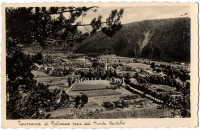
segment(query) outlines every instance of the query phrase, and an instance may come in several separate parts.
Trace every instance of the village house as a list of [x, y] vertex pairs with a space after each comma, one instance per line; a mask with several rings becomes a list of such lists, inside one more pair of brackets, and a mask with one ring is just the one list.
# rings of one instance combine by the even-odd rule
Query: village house
[[82, 58], [77, 58], [73, 61], [73, 65], [78, 65], [80, 67], [88, 68], [92, 67], [92, 63], [85, 57], [80, 57]]
[[71, 60], [67, 59], [61, 59], [62, 64], [64, 65], [65, 64], [70, 65], [68, 64], [72, 64]]
[[45, 66], [44, 69], [45, 72], [49, 74], [53, 74], [52, 73], [54, 69], [54, 67], [50, 66]]
[[102, 55], [98, 57], [99, 62], [104, 62], [105, 64], [105, 62], [113, 64], [126, 63], [132, 63], [133, 62], [133, 58], [125, 57], [115, 56], [117, 55], [112, 54], [110, 55]]
[[33, 64], [32, 68], [36, 70], [42, 70], [43, 69], [43, 65], [40, 65], [36, 63], [33, 63]]

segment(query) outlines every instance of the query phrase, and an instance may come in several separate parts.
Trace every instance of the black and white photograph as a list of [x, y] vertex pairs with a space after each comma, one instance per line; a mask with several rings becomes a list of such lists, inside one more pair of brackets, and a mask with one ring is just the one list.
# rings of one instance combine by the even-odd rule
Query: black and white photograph
[[103, 6], [96, 4], [85, 6], [68, 6], [68, 4], [47, 6], [32, 6], [9, 7], [5, 7], [5, 24], [6, 84], [5, 88], [6, 98], [6, 120], [59, 119], [131, 119], [186, 118], [191, 118], [191, 52], [191, 6], [184, 5], [163, 6], [165, 5], [139, 6]]

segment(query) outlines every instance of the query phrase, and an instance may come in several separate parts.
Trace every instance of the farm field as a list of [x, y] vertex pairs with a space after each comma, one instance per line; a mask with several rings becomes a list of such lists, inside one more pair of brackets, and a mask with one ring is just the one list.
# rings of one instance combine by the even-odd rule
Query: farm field
[[[150, 116], [157, 117], [155, 116], [159, 117], [160, 115], [157, 111], [157, 104], [153, 103], [151, 100], [144, 98], [139, 98], [141, 97], [137, 94], [136, 94], [130, 92], [124, 88], [114, 90], [107, 87], [105, 87], [110, 85], [110, 83], [106, 81], [90, 82], [85, 82], [87, 81], [80, 83], [74, 86], [74, 87], [68, 94], [71, 96], [75, 97], [77, 95], [86, 94], [89, 98], [88, 97], [88, 102], [85, 106], [81, 111], [85, 111], [86, 108], [88, 110], [86, 111], [91, 111], [95, 112], [97, 110], [101, 112], [99, 114], [95, 114], [95, 118], [116, 118], [119, 116], [123, 118], [139, 117], [141, 114], [141, 117]], [[124, 99], [121, 98], [126, 96], [128, 95], [135, 96], [139, 97], [131, 101], [136, 103], [135, 104], [123, 109], [121, 108], [117, 108], [112, 110], [108, 110], [101, 105], [105, 102], [114, 102], [119, 101]], [[146, 115], [147, 111], [151, 111], [156, 115]], [[138, 113], [139, 110], [139, 115], [134, 113]]]
[[150, 88], [155, 90], [159, 90], [167, 92], [173, 92], [177, 89], [175, 87], [171, 87], [167, 85], [161, 85], [155, 84], [157, 85], [153, 84], [155, 85], [151, 85]]
[[49, 77], [51, 76], [41, 71], [36, 70], [32, 70], [31, 72], [34, 76], [34, 78], [41, 78], [45, 77]]
[[115, 95], [105, 96], [91, 97], [89, 98], [89, 102], [96, 102], [100, 105], [103, 106], [101, 105], [105, 102], [111, 102], [118, 101], [122, 95], [123, 94], [118, 94], [120, 95]]
[[33, 70], [31, 71], [34, 76], [34, 78], [37, 82], [38, 83], [42, 83], [46, 85], [49, 85], [49, 89], [54, 89], [56, 88], [61, 90], [65, 89], [63, 90], [68, 90], [69, 86], [68, 83], [68, 79], [65, 77], [59, 77], [51, 76], [41, 71], [35, 70]]
[[[175, 67], [182, 67], [187, 70], [189, 71], [190, 70], [190, 66], [188, 65], [183, 65], [172, 63], [167, 62], [155, 61], [150, 61], [150, 63], [155, 62], [156, 65], [162, 65], [160, 64], [165, 65], [169, 65]], [[135, 68], [144, 68], [145, 69], [150, 68], [150, 65], [142, 63], [122, 63], [125, 65]]]
[[122, 63], [125, 65], [135, 68], [146, 68], [144, 69], [149, 68], [150, 68], [150, 65], [145, 64], [141, 63]]
[[153, 118], [170, 117], [171, 115], [168, 109], [164, 110], [164, 113], [163, 110], [159, 109], [157, 109], [157, 106], [150, 106], [152, 107], [138, 108], [133, 108], [132, 110], [130, 109], [125, 109], [121, 110], [121, 109], [116, 110], [106, 111], [98, 113], [98, 115], [96, 117], [100, 119], [110, 119], [127, 118], [149, 118], [149, 117]]
[[111, 89], [107, 90], [100, 90], [86, 91], [81, 92], [79, 93], [84, 94], [88, 96], [89, 97], [93, 97], [104, 96], [117, 95], [122, 94], [119, 92], [115, 91]]
[[110, 84], [109, 81], [105, 80], [98, 80], [94, 81], [87, 81], [81, 82], [77, 84], [73, 87], [71, 91], [85, 91], [96, 90], [107, 89], [113, 86], [113, 85]]

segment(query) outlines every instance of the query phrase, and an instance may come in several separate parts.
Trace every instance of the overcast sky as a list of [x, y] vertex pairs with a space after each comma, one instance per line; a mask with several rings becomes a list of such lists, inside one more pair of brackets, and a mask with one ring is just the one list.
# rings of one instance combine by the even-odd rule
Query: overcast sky
[[[190, 11], [189, 12], [189, 7], [183, 6], [135, 6], [133, 7], [124, 7], [124, 13], [122, 18], [121, 19], [122, 24], [130, 23], [132, 22], [146, 20], [157, 19], [172, 18], [185, 17], [189, 17]], [[120, 9], [120, 7], [101, 7], [96, 11], [98, 12], [88, 11], [86, 15], [83, 19], [84, 24], [89, 24], [94, 17], [98, 18], [98, 15], [102, 15], [103, 17], [102, 21], [105, 21], [108, 17], [112, 9]], [[78, 21], [82, 21], [82, 17], [77, 20]], [[79, 28], [83, 31], [84, 31], [84, 27]], [[90, 27], [86, 27], [89, 29], [90, 31]], [[187, 15], [184, 14], [188, 13], [187, 14]], [[122, 6], [121, 8], [123, 8]]]

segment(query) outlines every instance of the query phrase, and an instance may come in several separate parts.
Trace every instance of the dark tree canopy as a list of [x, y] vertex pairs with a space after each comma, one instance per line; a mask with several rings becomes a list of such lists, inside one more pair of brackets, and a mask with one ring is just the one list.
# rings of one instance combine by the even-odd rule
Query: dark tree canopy
[[[93, 19], [90, 24], [84, 24], [83, 21], [77, 21], [78, 18], [86, 15], [89, 10], [96, 12], [98, 8], [97, 6], [87, 7], [75, 7], [69, 6], [71, 7], [52, 7], [48, 8], [44, 7], [32, 7], [27, 8], [23, 7], [17, 8], [6, 8], [6, 28], [7, 32], [6, 33], [8, 46], [14, 46], [19, 43], [22, 44], [29, 44], [35, 41], [39, 43], [43, 47], [50, 41], [55, 41], [60, 42], [65, 41], [67, 44], [73, 41], [80, 42], [85, 38], [97, 32], [98, 31], [102, 30], [106, 35], [111, 36], [115, 34], [115, 32], [121, 29], [122, 25], [120, 21], [123, 13], [123, 8], [119, 11], [115, 10], [111, 11], [111, 13], [107, 20], [103, 22], [102, 20], [102, 16]], [[83, 33], [76, 27], [80, 26], [91, 26], [93, 30]], [[64, 16], [65, 12], [69, 14], [69, 17]]]

